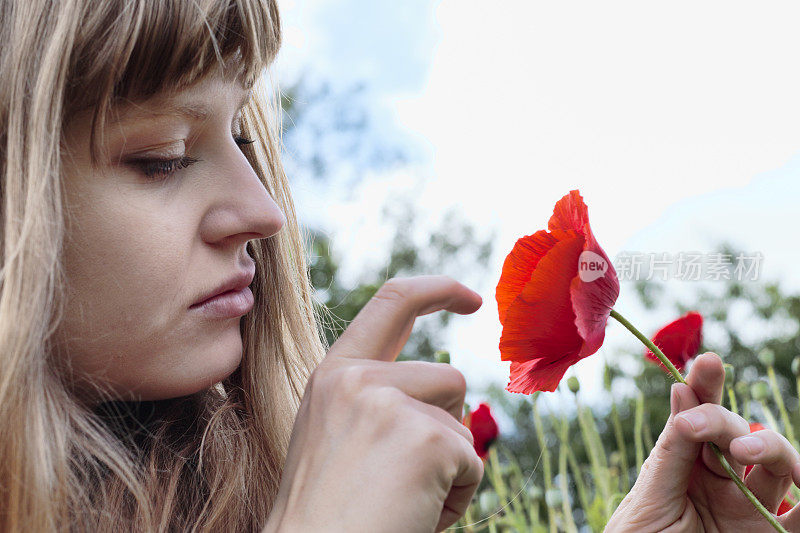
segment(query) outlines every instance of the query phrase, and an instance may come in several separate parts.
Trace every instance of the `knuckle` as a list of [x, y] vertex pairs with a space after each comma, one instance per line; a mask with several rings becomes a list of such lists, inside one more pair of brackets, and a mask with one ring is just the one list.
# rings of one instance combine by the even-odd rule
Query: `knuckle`
[[373, 370], [364, 365], [349, 365], [339, 369], [335, 381], [335, 385], [340, 392], [349, 398], [353, 398], [373, 384], [375, 378]]
[[381, 286], [375, 294], [374, 298], [392, 301], [403, 301], [409, 297], [409, 281], [405, 278], [390, 278]]
[[376, 384], [377, 375], [374, 369], [362, 364], [330, 365], [321, 364], [310, 376], [308, 387], [313, 389], [317, 395], [331, 402], [341, 406], [351, 404], [356, 401], [363, 392]]
[[406, 396], [403, 392], [396, 388], [387, 386], [378, 388], [369, 392], [358, 395], [359, 400], [369, 414], [376, 417], [387, 417], [395, 418], [399, 407], [405, 403]]
[[448, 378], [448, 382], [457, 393], [462, 396], [466, 394], [467, 384], [463, 373], [451, 365], [446, 363], [434, 363], [440, 366], [443, 370], [444, 375]]
[[417, 436], [417, 445], [424, 449], [441, 450], [447, 441], [447, 436], [442, 426], [437, 423], [423, 423], [419, 429]]

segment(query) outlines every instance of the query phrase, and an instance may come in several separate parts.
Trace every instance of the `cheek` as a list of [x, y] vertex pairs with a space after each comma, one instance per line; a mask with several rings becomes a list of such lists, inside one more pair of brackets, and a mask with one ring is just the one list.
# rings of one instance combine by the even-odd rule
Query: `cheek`
[[194, 234], [187, 216], [174, 213], [162, 213], [147, 209], [132, 209], [128, 203], [114, 204], [97, 203], [81, 216], [73, 219], [65, 248], [64, 261], [67, 286], [67, 299], [64, 319], [58, 335], [73, 367], [83, 374], [110, 382], [122, 392], [149, 384], [157, 384], [161, 378], [175, 382], [170, 366], [180, 363], [192, 333], [186, 319], [186, 311], [192, 296], [186, 281]]

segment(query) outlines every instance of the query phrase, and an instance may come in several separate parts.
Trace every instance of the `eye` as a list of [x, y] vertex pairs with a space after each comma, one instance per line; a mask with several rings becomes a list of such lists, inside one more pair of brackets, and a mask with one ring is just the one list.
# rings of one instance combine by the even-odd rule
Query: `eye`
[[201, 160], [187, 156], [178, 158], [165, 160], [153, 159], [148, 160], [144, 159], [130, 162], [135, 166], [150, 180], [165, 179], [179, 170], [186, 168]]
[[234, 139], [237, 145], [239, 146], [243, 146], [251, 144], [255, 142], [253, 139], [249, 139], [244, 137], [240, 135], [234, 135]]
[[[147, 179], [153, 181], [162, 180], [167, 178], [179, 170], [184, 169], [201, 160], [188, 156], [182, 156], [182, 157], [170, 159], [141, 159], [129, 161], [129, 164], [135, 167], [145, 175]], [[255, 141], [240, 135], [233, 135], [235, 143], [240, 147], [252, 144]]]

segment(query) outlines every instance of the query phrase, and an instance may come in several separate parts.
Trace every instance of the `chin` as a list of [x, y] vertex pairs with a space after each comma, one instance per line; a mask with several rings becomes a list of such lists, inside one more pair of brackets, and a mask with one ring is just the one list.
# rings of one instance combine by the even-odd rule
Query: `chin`
[[215, 336], [213, 342], [200, 345], [196, 343], [194, 348], [187, 346], [179, 356], [169, 357], [175, 365], [158, 365], [162, 367], [151, 376], [144, 376], [129, 388], [129, 399], [140, 400], [161, 400], [191, 395], [209, 388], [231, 375], [240, 365], [243, 352], [241, 337], [238, 329], [230, 328], [230, 332], [226, 331]]

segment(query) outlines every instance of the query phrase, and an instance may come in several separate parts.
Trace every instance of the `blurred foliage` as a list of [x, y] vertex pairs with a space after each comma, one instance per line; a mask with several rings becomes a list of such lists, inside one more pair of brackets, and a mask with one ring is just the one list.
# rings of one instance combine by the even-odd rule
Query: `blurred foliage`
[[[425, 274], [456, 273], [470, 272], [473, 277], [485, 274], [492, 249], [492, 236], [482, 239], [476, 236], [474, 228], [455, 211], [449, 211], [438, 227], [433, 228], [425, 242], [417, 242], [408, 230], [419, 224], [417, 211], [408, 203], [395, 215], [386, 215], [387, 222], [395, 228], [384, 267], [375, 272], [364, 272], [357, 283], [349, 284], [341, 279], [339, 261], [333, 252], [330, 238], [322, 232], [313, 231], [310, 255], [310, 278], [316, 290], [317, 302], [329, 312], [321, 312], [325, 322], [325, 335], [329, 344], [333, 343], [361, 309], [387, 279]], [[448, 312], [440, 312], [424, 320], [418, 321], [398, 360], [411, 359], [433, 361], [435, 352], [443, 347], [444, 337], [452, 315]]]
[[[309, 273], [325, 328], [326, 341], [331, 345], [367, 302], [388, 278], [427, 274], [448, 274], [464, 282], [464, 274], [477, 278], [484, 277], [492, 250], [493, 236], [479, 238], [474, 227], [456, 210], [447, 211], [438, 227], [430, 227], [430, 222], [422, 217], [410, 199], [393, 199], [383, 208], [383, 221], [394, 230], [385, 259], [376, 270], [362, 272], [357, 282], [349, 284], [342, 279], [339, 258], [328, 234], [320, 228], [310, 228]], [[343, 89], [333, 89], [330, 83], [312, 81], [304, 75], [282, 91], [284, 158], [288, 175], [293, 179], [309, 177], [317, 182], [336, 181], [337, 186], [347, 187], [364, 178], [366, 170], [376, 171], [405, 163], [412, 158], [396, 139], [377, 140], [375, 120], [368, 102], [369, 88], [362, 82]], [[433, 360], [435, 352], [443, 347], [444, 337], [452, 315], [442, 312], [419, 321], [398, 359]], [[428, 229], [425, 236], [415, 236], [412, 230], [420, 227]]]

